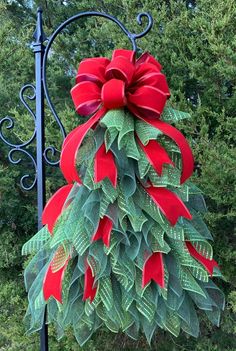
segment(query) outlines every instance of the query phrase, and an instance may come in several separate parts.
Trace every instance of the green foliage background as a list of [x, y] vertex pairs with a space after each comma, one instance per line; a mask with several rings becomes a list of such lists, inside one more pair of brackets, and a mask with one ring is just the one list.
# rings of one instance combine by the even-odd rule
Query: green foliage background
[[[156, 336], [150, 348], [142, 337], [138, 343], [128, 339], [121, 335], [115, 335], [105, 330], [99, 331], [82, 349], [91, 351], [122, 350], [150, 350], [167, 351], [188, 350], [205, 351], [236, 350], [235, 336], [236, 332], [235, 317], [236, 310], [235, 229], [234, 225], [236, 215], [235, 172], [236, 167], [235, 146], [236, 133], [234, 115], [236, 108], [236, 33], [236, 8], [234, 0], [198, 0], [194, 1], [168, 0], [80, 0], [43, 0], [39, 1], [15, 0], [0, 0], [0, 117], [8, 115], [15, 117], [17, 121], [14, 132], [9, 136], [16, 140], [26, 140], [32, 131], [32, 121], [18, 100], [18, 91], [23, 84], [34, 82], [34, 57], [30, 46], [34, 29], [36, 8], [41, 2], [44, 12], [45, 33], [49, 36], [62, 21], [82, 10], [92, 10], [104, 11], [116, 16], [127, 25], [129, 29], [137, 33], [141, 31], [136, 21], [136, 15], [141, 11], [148, 11], [153, 15], [155, 22], [152, 31], [137, 43], [140, 49], [150, 51], [162, 64], [172, 92], [171, 102], [174, 108], [190, 112], [193, 120], [178, 125], [190, 142], [200, 171], [194, 174], [193, 180], [204, 191], [209, 211], [205, 219], [215, 239], [214, 247], [215, 257], [222, 269], [226, 281], [218, 281], [226, 295], [226, 308], [223, 314], [220, 328], [213, 327], [202, 317], [201, 337], [197, 340], [182, 335], [176, 339], [160, 331]], [[0, 143], [0, 300], [0, 350], [16, 351], [21, 350], [39, 350], [38, 335], [26, 336], [23, 321], [27, 301], [23, 283], [23, 267], [25, 263], [21, 255], [21, 245], [36, 232], [36, 195], [34, 191], [29, 193], [22, 192], [19, 186], [20, 173], [31, 165], [26, 158], [23, 167], [10, 165], [7, 159], [7, 148]], [[130, 48], [128, 40], [114, 24], [99, 18], [93, 18], [72, 24], [56, 41], [50, 56], [48, 68], [48, 77], [51, 97], [68, 132], [81, 121], [74, 113], [69, 92], [73, 84], [77, 66], [81, 59], [88, 56], [110, 56], [113, 49], [121, 47]], [[65, 338], [57, 343], [54, 329], [50, 326], [50, 351], [80, 350], [70, 330]], [[49, 110], [46, 110], [46, 142], [61, 147], [61, 140], [59, 132]], [[54, 169], [47, 169], [47, 197], [63, 182], [59, 171]]]

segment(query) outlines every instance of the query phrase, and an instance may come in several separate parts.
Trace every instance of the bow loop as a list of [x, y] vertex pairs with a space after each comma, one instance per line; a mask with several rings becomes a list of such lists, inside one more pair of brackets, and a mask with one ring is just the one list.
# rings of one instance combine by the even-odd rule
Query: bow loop
[[124, 107], [126, 104], [125, 89], [125, 85], [124, 81], [117, 79], [111, 79], [104, 84], [102, 88], [101, 94], [101, 98], [105, 107], [108, 109], [114, 109], [122, 107]]
[[160, 63], [151, 55], [149, 54], [151, 53], [146, 52], [144, 53], [138, 58], [136, 62], [136, 66], [139, 66], [144, 63], [150, 63], [154, 66], [160, 71], [162, 70], [162, 67]]
[[78, 113], [84, 116], [87, 116], [95, 112], [99, 106], [101, 102], [101, 94], [100, 89], [97, 84], [94, 83], [89, 81], [83, 81], [74, 86], [71, 90], [71, 94], [77, 113]]
[[107, 66], [110, 62], [110, 60], [106, 58], [92, 58], [88, 59], [85, 59], [80, 63], [76, 77], [76, 83], [78, 83], [82, 81], [92, 81], [94, 82], [103, 84], [105, 81], [105, 70]]
[[130, 62], [127, 58], [122, 56], [117, 56], [119, 57], [115, 57], [107, 67], [106, 70], [106, 79], [110, 79], [114, 78], [122, 80], [128, 85], [131, 83], [132, 78], [135, 71], [135, 67], [132, 62]]
[[158, 119], [163, 111], [167, 98], [166, 94], [160, 90], [155, 87], [149, 86], [142, 86], [138, 88], [134, 93], [128, 93], [127, 99], [128, 101], [128, 108], [138, 117], [144, 117], [151, 119]]
[[139, 67], [138, 67], [133, 78], [135, 85], [130, 87], [129, 91], [131, 92], [135, 92], [135, 91], [138, 87], [145, 86], [152, 86], [156, 88], [162, 92], [168, 98], [170, 97], [170, 93], [166, 79], [165, 75], [161, 73], [156, 69], [155, 70], [155, 66], [148, 64], [143, 64]]
[[131, 50], [123, 49], [116, 49], [115, 51], [114, 49], [112, 56], [112, 60], [113, 60], [118, 57], [124, 57], [129, 61], [133, 63], [135, 63], [135, 51]]

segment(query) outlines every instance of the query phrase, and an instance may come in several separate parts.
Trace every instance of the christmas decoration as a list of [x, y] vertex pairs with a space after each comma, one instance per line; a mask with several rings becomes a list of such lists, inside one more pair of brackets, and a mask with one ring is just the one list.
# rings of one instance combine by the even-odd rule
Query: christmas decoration
[[140, 331], [144, 332], [149, 343], [158, 327], [178, 336], [181, 329], [196, 338], [199, 333], [199, 324], [196, 309], [203, 310], [212, 322], [218, 326], [221, 311], [224, 307], [224, 296], [210, 278], [222, 276], [217, 263], [213, 258], [212, 247], [207, 240], [213, 240], [201, 216], [206, 212], [205, 202], [200, 190], [188, 180], [193, 171], [194, 162], [191, 150], [184, 136], [170, 124], [189, 117], [188, 113], [177, 111], [166, 104], [170, 92], [160, 64], [147, 52], [136, 60], [134, 51], [120, 49], [113, 52], [112, 59], [102, 58], [85, 59], [80, 63], [75, 84], [71, 91], [76, 110], [81, 115], [88, 117], [87, 121], [73, 130], [63, 142], [60, 163], [60, 168], [68, 184], [59, 189], [50, 199], [44, 209], [42, 221], [45, 226], [23, 246], [23, 254], [34, 254], [25, 271], [25, 280], [29, 301], [27, 317], [30, 332], [40, 329], [43, 321], [45, 308], [47, 304], [47, 323], [55, 322], [60, 338], [66, 327], [71, 324], [78, 343], [83, 345], [100, 326], [105, 326], [113, 332], [122, 331], [136, 340]]

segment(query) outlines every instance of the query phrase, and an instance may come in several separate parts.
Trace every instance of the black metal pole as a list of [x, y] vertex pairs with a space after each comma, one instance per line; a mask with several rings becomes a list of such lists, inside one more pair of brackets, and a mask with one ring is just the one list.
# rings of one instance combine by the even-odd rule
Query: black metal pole
[[[44, 159], [43, 154], [45, 146], [44, 117], [44, 92], [42, 80], [42, 65], [45, 48], [44, 44], [45, 36], [43, 31], [42, 22], [42, 10], [40, 7], [37, 12], [37, 21], [36, 30], [34, 34], [35, 41], [33, 44], [33, 49], [35, 56], [35, 78], [36, 100], [36, 157], [37, 171], [36, 169], [37, 177], [37, 198], [38, 220], [38, 230], [42, 229], [42, 221], [41, 221], [43, 209], [45, 204], [46, 197], [45, 182], [45, 170]], [[46, 322], [46, 310], [45, 308], [44, 322], [42, 328], [40, 332], [40, 351], [48, 351], [48, 330]]]

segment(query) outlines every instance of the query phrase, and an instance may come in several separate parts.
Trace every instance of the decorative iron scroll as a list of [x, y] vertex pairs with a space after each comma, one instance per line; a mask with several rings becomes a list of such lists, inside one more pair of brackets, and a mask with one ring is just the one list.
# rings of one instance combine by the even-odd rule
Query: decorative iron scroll
[[[35, 124], [36, 118], [35, 114], [27, 102], [26, 99], [33, 101], [36, 99], [36, 90], [34, 84], [25, 84], [21, 89], [19, 95], [20, 99], [22, 103], [29, 113], [33, 119], [34, 125], [34, 129], [32, 134], [30, 138], [26, 141], [22, 143], [16, 144], [10, 141], [5, 137], [4, 133], [4, 129], [10, 130], [14, 128], [15, 122], [13, 118], [8, 116], [1, 119], [0, 122], [0, 137], [3, 142], [11, 148], [8, 153], [8, 157], [9, 161], [13, 164], [18, 164], [23, 161], [20, 155], [25, 155], [29, 158], [32, 165], [34, 171], [33, 175], [28, 174], [23, 175], [20, 180], [20, 184], [23, 190], [27, 191], [32, 189], [36, 184], [36, 180], [37, 168], [35, 159], [30, 153], [28, 149], [24, 149], [33, 142], [36, 136], [36, 126]], [[27, 90], [31, 90], [31, 94], [24, 95]]]

